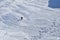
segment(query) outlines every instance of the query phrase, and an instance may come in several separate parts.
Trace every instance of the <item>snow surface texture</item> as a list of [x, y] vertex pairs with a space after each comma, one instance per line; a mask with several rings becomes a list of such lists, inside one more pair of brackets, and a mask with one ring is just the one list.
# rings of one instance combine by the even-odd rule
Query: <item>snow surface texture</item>
[[[60, 14], [59, 10], [50, 8], [48, 6], [48, 1], [50, 0], [0, 0], [0, 40], [60, 40], [60, 15], [58, 14]], [[23, 20], [21, 20], [21, 17], [23, 17]]]

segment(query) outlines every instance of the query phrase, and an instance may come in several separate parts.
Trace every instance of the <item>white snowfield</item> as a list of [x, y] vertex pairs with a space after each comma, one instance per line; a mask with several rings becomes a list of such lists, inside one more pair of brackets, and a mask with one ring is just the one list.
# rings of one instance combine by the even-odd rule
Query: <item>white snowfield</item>
[[[49, 5], [48, 1], [50, 0], [0, 0], [0, 40], [60, 40], [60, 13], [59, 9], [53, 9], [48, 7], [48, 3]], [[23, 17], [23, 18], [21, 21], [21, 17]]]

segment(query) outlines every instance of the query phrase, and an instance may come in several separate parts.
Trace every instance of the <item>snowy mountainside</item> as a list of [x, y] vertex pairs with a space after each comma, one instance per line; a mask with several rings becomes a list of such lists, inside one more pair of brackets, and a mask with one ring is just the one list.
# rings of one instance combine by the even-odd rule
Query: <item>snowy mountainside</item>
[[[59, 16], [60, 18], [59, 14], [60, 12], [59, 12], [54, 9], [48, 7], [48, 1], [50, 0], [4, 0], [0, 1], [0, 26], [1, 34], [0, 32], [1, 36], [0, 34], [1, 40], [59, 40], [60, 37], [59, 32], [60, 34], [60, 29], [59, 31], [60, 27], [59, 28], [60, 24], [60, 20]], [[23, 20], [21, 20], [21, 17], [23, 17]]]

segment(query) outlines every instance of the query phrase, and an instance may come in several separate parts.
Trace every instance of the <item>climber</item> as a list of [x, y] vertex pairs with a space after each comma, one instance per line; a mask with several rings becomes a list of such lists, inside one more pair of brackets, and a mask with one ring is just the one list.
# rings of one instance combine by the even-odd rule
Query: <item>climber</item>
[[19, 21], [23, 20], [23, 17], [20, 17], [22, 18], [17, 21]]
[[21, 21], [23, 18], [24, 17], [21, 17]]

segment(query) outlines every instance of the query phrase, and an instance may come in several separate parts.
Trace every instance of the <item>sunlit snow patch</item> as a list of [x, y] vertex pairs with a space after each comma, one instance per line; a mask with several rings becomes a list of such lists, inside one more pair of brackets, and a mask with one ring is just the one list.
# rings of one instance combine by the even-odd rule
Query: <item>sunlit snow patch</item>
[[8, 31], [10, 32], [7, 32], [4, 39], [7, 40], [30, 40], [29, 35], [26, 33], [22, 31], [16, 32], [12, 31]]

